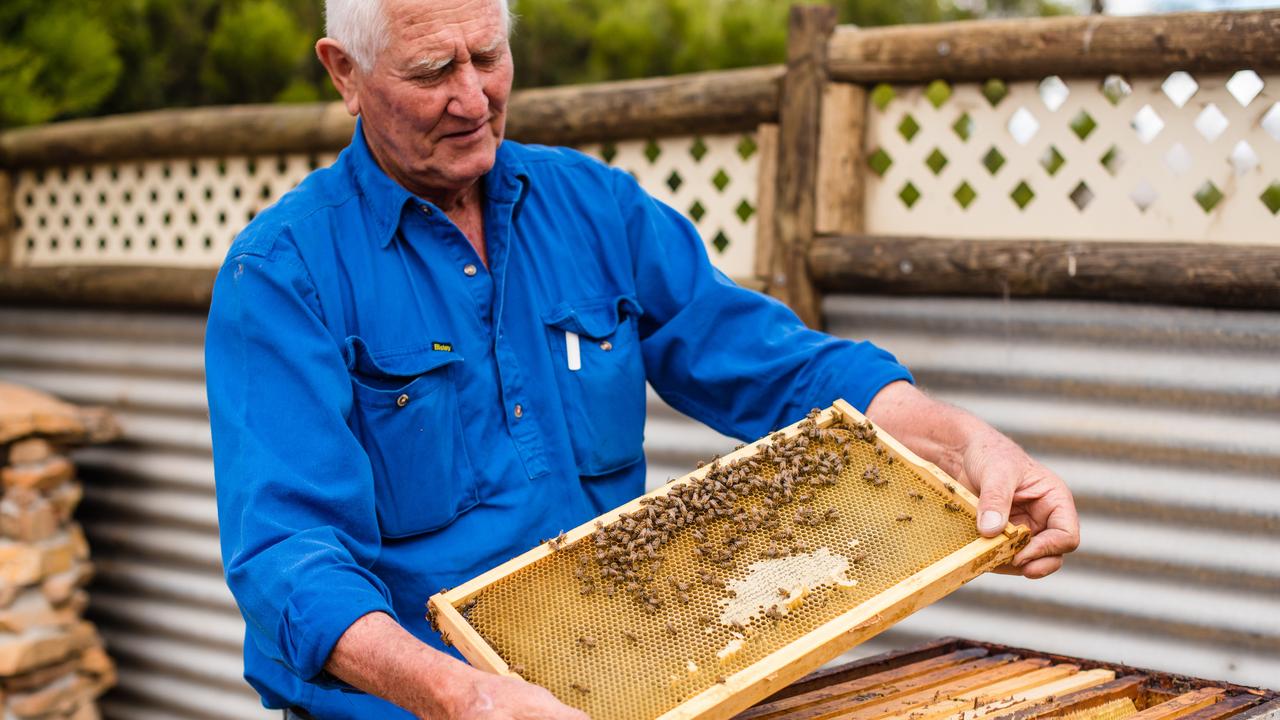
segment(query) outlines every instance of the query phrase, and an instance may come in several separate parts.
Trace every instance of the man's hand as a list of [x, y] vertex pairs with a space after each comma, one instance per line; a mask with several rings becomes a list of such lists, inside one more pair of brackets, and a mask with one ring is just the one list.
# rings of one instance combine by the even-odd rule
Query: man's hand
[[978, 529], [983, 536], [990, 537], [1002, 531], [1007, 521], [1030, 528], [1032, 540], [1014, 557], [1012, 564], [997, 571], [1037, 578], [1047, 576], [1062, 566], [1062, 556], [1076, 549], [1079, 543], [1079, 523], [1072, 494], [1060, 478], [1027, 455], [1015, 442], [968, 413], [930, 398], [906, 382], [894, 382], [880, 391], [871, 403], [866, 414], [874, 422], [923, 458], [935, 463], [979, 496]]
[[563, 704], [544, 688], [513, 678], [495, 675], [464, 666], [468, 674], [457, 695], [458, 704], [450, 711], [448, 717], [456, 719], [495, 720], [588, 720], [588, 715]]
[[482, 672], [430, 647], [416, 638], [385, 613], [375, 612], [361, 617], [341, 636], [325, 666], [326, 671], [353, 686], [403, 707], [421, 718], [457, 720], [589, 720], [584, 713], [562, 704], [547, 690], [520, 680]]

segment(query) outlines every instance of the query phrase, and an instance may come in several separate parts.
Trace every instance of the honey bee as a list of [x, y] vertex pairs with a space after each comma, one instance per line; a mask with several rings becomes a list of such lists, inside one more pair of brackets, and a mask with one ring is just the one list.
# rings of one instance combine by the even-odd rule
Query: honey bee
[[582, 684], [575, 682], [570, 683], [570, 688], [582, 694], [587, 694], [591, 691]]
[[665, 628], [668, 633], [674, 636], [678, 634], [676, 627], [668, 620], [665, 624]]
[[962, 509], [960, 505], [952, 501], [949, 501], [944, 504], [944, 508], [949, 511], [954, 512], [958, 512]]
[[950, 483], [944, 483], [945, 486], [949, 493], [955, 494], [956, 490], [955, 486]]
[[907, 494], [914, 500], [923, 500], [924, 497], [923, 494], [917, 491], [911, 491]]
[[902, 522], [908, 522], [912, 520], [912, 516], [908, 514], [899, 514], [896, 518], [897, 521]]
[[786, 598], [790, 597], [790, 591], [779, 586], [776, 590], [777, 594], [781, 597]]
[[577, 638], [577, 643], [581, 646], [587, 649], [593, 649], [596, 645], [596, 640], [592, 636], [584, 635]]
[[715, 682], [718, 684], [723, 684], [727, 683], [727, 679], [724, 675], [720, 675], [716, 677]]
[[629, 630], [623, 630], [622, 633], [626, 639], [632, 642], [638, 642], [638, 638], [636, 634]]
[[510, 671], [518, 675], [523, 676], [526, 670], [524, 666], [519, 664], [508, 667]]
[[735, 619], [730, 622], [730, 626], [735, 630], [739, 632], [744, 632], [745, 628], [742, 623]]
[[866, 551], [860, 551], [850, 556], [851, 562], [855, 563], [859, 563], [866, 559], [867, 555]]

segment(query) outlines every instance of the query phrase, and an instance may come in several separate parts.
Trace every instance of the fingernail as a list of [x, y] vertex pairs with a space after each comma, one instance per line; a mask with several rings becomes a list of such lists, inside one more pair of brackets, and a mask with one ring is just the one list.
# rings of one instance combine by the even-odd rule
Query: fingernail
[[1003, 516], [1000, 512], [992, 510], [982, 512], [979, 522], [979, 528], [981, 532], [993, 532], [1002, 529], [1005, 523]]

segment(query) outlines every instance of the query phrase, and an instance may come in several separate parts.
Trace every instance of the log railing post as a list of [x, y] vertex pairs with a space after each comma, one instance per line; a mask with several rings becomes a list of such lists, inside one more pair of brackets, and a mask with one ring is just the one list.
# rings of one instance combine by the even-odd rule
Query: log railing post
[[5, 169], [0, 166], [0, 267], [6, 267], [12, 265], [14, 257], [15, 227], [15, 209], [14, 187], [11, 174]]
[[784, 301], [811, 327], [822, 326], [820, 298], [808, 272], [808, 250], [814, 236], [820, 124], [824, 89], [827, 83], [826, 62], [828, 41], [836, 26], [836, 10], [826, 5], [792, 6], [790, 13], [786, 71], [780, 99], [778, 157], [772, 260], [768, 283], [769, 294]]

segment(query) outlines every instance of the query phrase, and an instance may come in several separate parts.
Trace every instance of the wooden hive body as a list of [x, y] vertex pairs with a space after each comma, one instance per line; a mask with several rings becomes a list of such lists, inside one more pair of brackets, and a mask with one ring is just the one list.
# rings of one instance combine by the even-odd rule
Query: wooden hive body
[[523, 676], [598, 719], [721, 718], [735, 714], [982, 573], [1009, 560], [1027, 540], [1027, 530], [1010, 525], [996, 538], [980, 538], [975, 529], [976, 498], [959, 484], [878, 429], [844, 401], [659, 488], [430, 600], [429, 607], [442, 632], [476, 668]]

